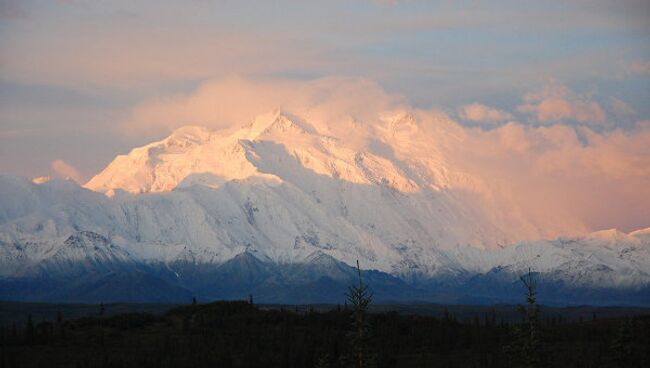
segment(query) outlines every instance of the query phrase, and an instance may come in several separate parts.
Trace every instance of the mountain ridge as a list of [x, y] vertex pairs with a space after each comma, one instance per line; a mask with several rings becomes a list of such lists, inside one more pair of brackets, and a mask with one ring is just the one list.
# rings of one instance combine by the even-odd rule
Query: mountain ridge
[[[381, 275], [379, 288], [396, 283], [402, 285], [405, 295], [433, 298], [432, 290], [459, 295], [463, 286], [481, 289], [485, 285], [516, 282], [518, 274], [531, 267], [551, 284], [563, 284], [562, 290], [627, 290], [634, 294], [650, 285], [650, 237], [645, 229], [627, 234], [611, 230], [576, 236], [544, 237], [543, 224], [528, 218], [496, 187], [446, 162], [445, 146], [463, 139], [443, 122], [433, 127], [424, 126], [410, 115], [401, 113], [384, 117], [376, 124], [364, 124], [353, 120], [330, 124], [303, 120], [277, 110], [232, 131], [214, 131], [201, 127], [182, 127], [166, 138], [122, 154], [82, 187], [70, 180], [33, 181], [0, 174], [0, 277], [11, 284], [18, 279], [66, 279], [66, 272], [96, 276], [139, 272], [137, 279], [181, 289], [197, 291], [213, 276], [229, 282], [223, 265], [237, 265], [243, 272], [230, 282], [257, 290], [263, 284], [278, 292], [287, 286], [304, 288], [299, 281], [287, 276], [287, 270], [294, 270], [317, 284], [326, 280], [331, 290], [342, 287], [350, 276], [346, 270], [359, 259], [364, 268]], [[253, 257], [260, 262], [235, 263], [242, 255]], [[260, 285], [248, 284], [247, 278], [257, 274]], [[315, 274], [311, 279], [301, 265], [309, 265]], [[230, 288], [222, 284], [220, 296]], [[560, 227], [548, 230], [560, 233]]]
[[[157, 244], [126, 239], [129, 233], [112, 232], [81, 218], [70, 224], [71, 235], [56, 225], [62, 219], [52, 218], [42, 219], [37, 212], [0, 224], [0, 260], [3, 271], [0, 281], [2, 298], [25, 298], [29, 300], [76, 300], [71, 290], [68, 297], [43, 292], [61, 283], [77, 275], [87, 275], [96, 283], [103, 277], [129, 274], [170, 290], [186, 290], [176, 296], [194, 293], [215, 298], [232, 297], [244, 290], [260, 294], [261, 300], [276, 301], [320, 301], [316, 296], [308, 300], [284, 289], [307, 290], [302, 278], [317, 283], [327, 282], [329, 292], [322, 301], [335, 301], [336, 290], [344, 290], [347, 283], [353, 281], [353, 261], [342, 260], [331, 254], [332, 248], [319, 232], [306, 233], [291, 242], [293, 257], [278, 257], [239, 239], [237, 245], [219, 251], [213, 247], [197, 248], [186, 244], [161, 241]], [[650, 282], [650, 237], [643, 231], [626, 234], [610, 231], [572, 237], [518, 243], [502, 249], [482, 249], [466, 245], [444, 248], [432, 248], [425, 259], [402, 258], [395, 267], [377, 268], [361, 259], [363, 267], [384, 276], [374, 280], [378, 289], [391, 290], [387, 285], [401, 285], [399, 292], [382, 294], [388, 300], [438, 300], [442, 296], [451, 300], [478, 300], [476, 295], [483, 295], [483, 300], [512, 301], [510, 295], [492, 296], [481, 294], [497, 285], [508, 285], [516, 291], [517, 276], [530, 267], [537, 272], [546, 284], [560, 285], [569, 295], [559, 296], [553, 300], [582, 301], [569, 296], [579, 290], [584, 296], [601, 289], [594, 303], [614, 302], [644, 304], [643, 296]], [[155, 193], [123, 202], [88, 191], [71, 182], [35, 184], [24, 178], [23, 183], [38, 195], [39, 189], [44, 189], [49, 196], [52, 190], [73, 191], [75, 198], [84, 198], [78, 191], [103, 204], [98, 207], [78, 202], [68, 208], [80, 213], [77, 208], [100, 208], [108, 213], [96, 217], [101, 221], [111, 218], [129, 225], [132, 210], [147, 201], [169, 200], [170, 193]], [[223, 278], [224, 265], [240, 265], [227, 274], [236, 275], [249, 267], [233, 261], [244, 255], [258, 265], [257, 278], [245, 272], [233, 278]], [[215, 188], [197, 185], [190, 189], [182, 188], [172, 193], [184, 195], [198, 191], [208, 196]], [[28, 297], [16, 291], [11, 285], [28, 285], [36, 294]], [[288, 299], [273, 299], [272, 294], [281, 291]], [[599, 299], [603, 296], [619, 295], [617, 300]], [[412, 251], [406, 243], [401, 251], [408, 255]], [[222, 280], [224, 285], [218, 287], [208, 280]], [[55, 202], [51, 207], [58, 210], [67, 206]], [[249, 209], [239, 208], [242, 212], [251, 211], [256, 216], [253, 204]], [[254, 228], [242, 213], [240, 220]], [[79, 285], [87, 296], [89, 285]], [[475, 292], [474, 296], [463, 299], [469, 290]], [[68, 250], [83, 250], [72, 257]], [[70, 197], [53, 195], [65, 202]], [[299, 276], [287, 278], [293, 271]], [[341, 266], [349, 271], [340, 273]], [[82, 227], [94, 227], [96, 232]], [[632, 301], [625, 299], [632, 294]], [[167, 207], [154, 205], [158, 209]]]

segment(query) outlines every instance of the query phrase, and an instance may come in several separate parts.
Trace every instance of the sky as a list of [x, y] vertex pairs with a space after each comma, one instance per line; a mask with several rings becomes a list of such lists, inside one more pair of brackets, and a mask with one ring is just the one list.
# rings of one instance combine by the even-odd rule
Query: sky
[[[226, 129], [274, 107], [314, 102], [300, 94], [276, 91], [298, 90], [315, 98], [348, 89], [347, 100], [328, 106], [371, 119], [381, 108], [397, 106], [444, 113], [477, 138], [477, 146], [493, 153], [506, 146], [525, 151], [531, 162], [566, 162], [561, 171], [554, 170], [544, 179], [571, 182], [574, 191], [587, 185], [596, 196], [605, 188], [628, 188], [608, 199], [637, 207], [614, 224], [628, 229], [643, 223], [639, 216], [650, 213], [642, 186], [650, 185], [650, 142], [650, 4], [647, 0], [499, 1], [245, 1], [218, 0], [96, 1], [74, 0], [0, 0], [0, 172], [35, 177], [46, 175], [76, 178], [80, 183], [89, 179], [119, 154], [167, 135], [173, 128], [190, 123]], [[552, 147], [541, 150], [535, 142], [552, 134]], [[374, 94], [353, 99], [369, 90]]]

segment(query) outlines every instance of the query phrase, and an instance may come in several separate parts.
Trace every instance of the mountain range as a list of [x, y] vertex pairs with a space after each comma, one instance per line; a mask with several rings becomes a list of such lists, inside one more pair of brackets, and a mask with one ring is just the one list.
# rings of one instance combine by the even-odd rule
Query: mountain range
[[540, 301], [547, 304], [650, 305], [650, 228], [628, 233], [612, 230], [583, 233], [578, 219], [536, 217], [524, 212], [497, 180], [482, 177], [457, 164], [446, 152], [463, 142], [461, 132], [444, 123], [424, 125], [408, 113], [389, 114], [373, 125], [346, 118], [334, 123], [296, 117], [277, 109], [235, 129], [215, 131], [190, 125], [176, 130], [168, 137], [120, 155], [83, 186], [69, 179], [35, 180], [9, 175], [0, 175], [0, 299], [39, 301], [100, 301], [183, 302], [194, 296], [204, 300], [246, 298], [251, 293], [258, 301], [284, 303], [344, 302], [345, 287], [355, 280], [357, 259], [378, 301], [432, 301], [454, 303], [520, 302], [519, 276], [531, 269], [538, 281]]

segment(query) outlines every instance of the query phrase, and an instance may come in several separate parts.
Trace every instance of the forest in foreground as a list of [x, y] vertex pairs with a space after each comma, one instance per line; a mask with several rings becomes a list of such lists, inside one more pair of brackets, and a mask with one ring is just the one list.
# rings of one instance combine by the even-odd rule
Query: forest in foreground
[[357, 367], [359, 357], [363, 356], [363, 367], [514, 367], [533, 365], [543, 367], [650, 367], [650, 315], [630, 317], [593, 317], [568, 320], [555, 316], [546, 318], [540, 314], [533, 332], [529, 329], [530, 321], [524, 313], [519, 321], [507, 321], [494, 312], [461, 321], [453, 312], [446, 311], [442, 316], [406, 315], [395, 312], [376, 312], [363, 314], [363, 323], [358, 323], [358, 312], [353, 305], [345, 305], [326, 310], [282, 308], [260, 308], [248, 301], [227, 301], [173, 307], [165, 313], [136, 312], [107, 315], [102, 304], [93, 317], [66, 319], [59, 313], [55, 320], [36, 321], [31, 316], [22, 324], [6, 324], [0, 327], [0, 367], [321, 367]]

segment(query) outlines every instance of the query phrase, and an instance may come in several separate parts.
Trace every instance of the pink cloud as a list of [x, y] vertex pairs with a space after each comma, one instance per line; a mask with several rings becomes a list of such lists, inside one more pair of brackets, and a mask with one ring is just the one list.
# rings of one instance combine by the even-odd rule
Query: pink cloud
[[[392, 142], [398, 156], [400, 145], [404, 147], [404, 160], [409, 160], [408, 151], [420, 149], [434, 161], [441, 156], [454, 169], [476, 178], [477, 182], [458, 183], [466, 190], [482, 190], [472, 185], [479, 183], [518, 206], [522, 216], [534, 219], [539, 231], [551, 236], [617, 227], [626, 230], [649, 226], [650, 210], [650, 124], [640, 123], [634, 132], [618, 130], [599, 133], [585, 125], [574, 127], [553, 122], [570, 118], [580, 121], [607, 124], [604, 114], [597, 104], [562, 87], [526, 95], [526, 102], [534, 107], [534, 116], [546, 124], [539, 126], [510, 122], [494, 129], [466, 128], [438, 110], [421, 110], [408, 106], [401, 97], [388, 94], [377, 84], [369, 80], [356, 78], [328, 78], [301, 81], [273, 80], [253, 81], [237, 77], [210, 80], [191, 93], [148, 100], [137, 106], [121, 127], [128, 134], [145, 134], [191, 124], [208, 126], [217, 129], [229, 129], [243, 125], [259, 114], [278, 108], [293, 116], [329, 130], [322, 133], [350, 141], [357, 137], [352, 121], [378, 127], [393, 116], [406, 113], [413, 115], [419, 129], [415, 136]], [[464, 117], [491, 119], [505, 118], [508, 113], [480, 105], [469, 108]], [[367, 142], [360, 140], [355, 146], [363, 150]], [[454, 174], [441, 171], [440, 175], [448, 179]]]
[[650, 60], [648, 61], [639, 61], [631, 63], [626, 66], [626, 70], [628, 74], [633, 75], [650, 75]]
[[333, 121], [350, 118], [362, 121], [371, 121], [377, 118], [377, 113], [399, 105], [401, 97], [387, 95], [378, 84], [368, 79], [356, 78], [331, 77], [305, 81], [279, 80], [252, 80], [234, 76], [215, 79], [203, 83], [196, 91], [191, 93], [158, 98], [146, 101], [136, 107], [129, 118], [121, 124], [122, 131], [128, 134], [139, 134], [156, 131], [162, 129], [171, 130], [182, 125], [202, 125], [217, 129], [225, 129], [251, 121], [258, 115], [278, 108], [307, 119], [316, 119], [324, 121]]
[[459, 110], [458, 114], [461, 119], [466, 121], [486, 123], [492, 124], [509, 120], [513, 118], [511, 114], [479, 103], [475, 103], [463, 106]]
[[538, 92], [529, 93], [524, 96], [524, 103], [516, 108], [521, 113], [531, 114], [538, 122], [547, 124], [561, 122], [569, 120], [574, 120], [580, 123], [593, 124], [600, 124], [605, 122], [605, 113], [599, 104], [586, 97], [577, 95], [571, 91], [566, 86], [558, 85], [551, 85]]
[[570, 228], [590, 231], [614, 227], [629, 231], [650, 225], [647, 221], [650, 217], [650, 125], [640, 124], [636, 132], [626, 132], [619, 130], [603, 133], [597, 133], [587, 127], [574, 128], [564, 125], [534, 127], [511, 123], [496, 129], [485, 131], [478, 129], [468, 130], [467, 140], [460, 145], [465, 152], [453, 155], [462, 159], [462, 164], [468, 171], [478, 173], [481, 177], [506, 189], [516, 203], [520, 204], [523, 213], [537, 218], [540, 224], [555, 218], [571, 224]]

